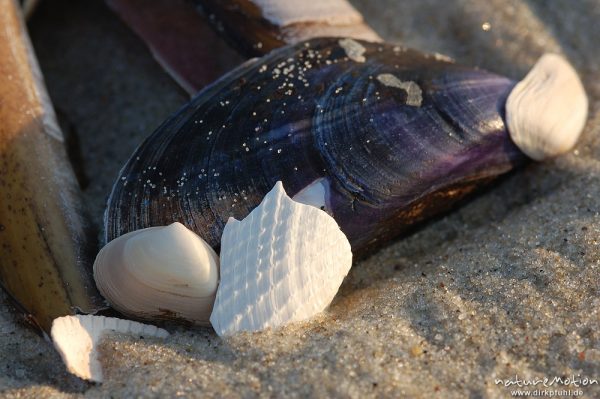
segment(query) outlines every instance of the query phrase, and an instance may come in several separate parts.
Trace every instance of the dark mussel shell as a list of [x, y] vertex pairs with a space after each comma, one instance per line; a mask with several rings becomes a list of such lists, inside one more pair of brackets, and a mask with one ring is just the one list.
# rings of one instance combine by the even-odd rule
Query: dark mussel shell
[[525, 161], [525, 155], [511, 142], [502, 117], [505, 99], [515, 82], [485, 71], [457, 65], [444, 58], [384, 44], [327, 38], [312, 40], [276, 50], [262, 58], [249, 61], [204, 90], [154, 132], [136, 151], [120, 173], [109, 199], [105, 217], [105, 238], [107, 242], [129, 231], [179, 221], [200, 235], [213, 247], [218, 248], [223, 228], [229, 217], [244, 218], [280, 179], [291, 197], [318, 179], [327, 187], [325, 210], [332, 215], [349, 238], [355, 255], [362, 255], [427, 217], [446, 210], [477, 187]]

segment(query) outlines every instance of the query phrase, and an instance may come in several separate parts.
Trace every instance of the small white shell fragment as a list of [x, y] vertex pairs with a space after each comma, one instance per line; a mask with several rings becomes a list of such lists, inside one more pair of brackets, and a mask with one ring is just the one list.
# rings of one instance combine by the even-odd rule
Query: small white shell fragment
[[275, 186], [265, 197], [259, 206], [241, 221], [230, 218], [224, 229], [221, 244], [221, 280], [210, 321], [219, 336], [230, 335], [242, 331], [257, 331], [307, 319], [323, 311], [332, 301], [352, 264], [352, 255], [349, 242], [333, 218], [323, 211], [312, 206], [298, 203], [287, 197], [281, 182], [277, 182]]
[[94, 277], [100, 292], [114, 308], [124, 314], [137, 318], [149, 319], [166, 318], [171, 319], [182, 318], [200, 324], [207, 324], [217, 289], [219, 274], [219, 260], [217, 254], [203, 239], [180, 223], [176, 222], [168, 226], [147, 228], [131, 232], [121, 236], [107, 244], [99, 253], [94, 264]]
[[101, 316], [82, 315], [60, 317], [54, 320], [51, 329], [51, 336], [54, 344], [69, 372], [83, 379], [99, 382], [103, 382], [103, 373], [96, 348], [102, 337], [106, 333], [115, 332], [147, 337], [167, 338], [169, 334], [166, 330], [133, 321]]
[[315, 180], [300, 191], [292, 198], [293, 201], [312, 206], [325, 210], [327, 207], [327, 199], [329, 195], [329, 183], [327, 178], [320, 178]]
[[588, 109], [588, 100], [582, 84], [575, 70], [563, 57], [555, 54], [544, 54], [523, 80], [518, 83], [511, 92], [506, 103], [506, 117], [509, 132], [514, 143], [527, 155], [533, 159], [540, 161], [569, 151], [574, 147], [586, 122]]

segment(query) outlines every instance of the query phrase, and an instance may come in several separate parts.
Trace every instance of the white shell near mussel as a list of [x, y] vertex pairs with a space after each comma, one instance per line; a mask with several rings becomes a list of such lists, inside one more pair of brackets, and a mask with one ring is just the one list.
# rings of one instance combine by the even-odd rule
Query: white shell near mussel
[[94, 277], [100, 292], [115, 309], [126, 315], [140, 319], [183, 319], [200, 324], [207, 324], [214, 300], [219, 276], [219, 262], [217, 254], [204, 240], [181, 224], [176, 222], [168, 226], [147, 228], [123, 235], [107, 244], [99, 253], [94, 264]]
[[249, 215], [240, 222], [231, 217], [225, 227], [221, 243], [221, 278], [213, 311], [210, 320], [218, 335], [229, 335], [241, 331], [258, 331], [307, 319], [323, 311], [332, 301], [352, 264], [352, 254], [348, 240], [333, 218], [323, 211], [313, 206], [299, 203], [288, 197], [280, 181], [275, 186]]
[[519, 82], [510, 93], [506, 103], [506, 116], [508, 128], [511, 138], [523, 152], [533, 159], [540, 161], [544, 159], [556, 156], [571, 150], [577, 142], [587, 119], [588, 101], [584, 88], [574, 68], [561, 56], [554, 54], [545, 54], [538, 61], [524, 79]]
[[103, 336], [111, 332], [123, 333], [146, 338], [150, 337], [165, 338], [169, 336], [168, 332], [163, 329], [133, 321], [101, 316], [83, 315], [58, 317], [52, 322], [51, 335], [54, 346], [59, 353], [69, 372], [81, 378], [97, 382], [103, 382], [103, 373], [96, 348]]

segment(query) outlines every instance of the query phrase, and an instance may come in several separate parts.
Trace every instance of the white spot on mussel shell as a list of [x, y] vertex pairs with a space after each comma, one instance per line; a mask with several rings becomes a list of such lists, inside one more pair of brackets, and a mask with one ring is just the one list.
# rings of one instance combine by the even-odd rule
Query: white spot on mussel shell
[[356, 62], [363, 63], [367, 60], [364, 54], [366, 52], [366, 48], [356, 41], [350, 38], [345, 38], [338, 41], [339, 45], [343, 48], [348, 58]]
[[420, 87], [416, 82], [412, 81], [403, 81], [398, 78], [393, 74], [385, 73], [377, 76], [378, 81], [386, 86], [390, 87], [394, 87], [405, 91], [407, 95], [406, 101], [406, 105], [416, 107], [420, 107], [422, 103], [422, 91]]
[[563, 57], [555, 54], [546, 54], [538, 61], [524, 79], [515, 86], [508, 97], [506, 104], [506, 116], [509, 133], [515, 144], [527, 155], [533, 159], [538, 161], [565, 153], [574, 147], [586, 122], [588, 109], [588, 100], [582, 84], [575, 70]]
[[154, 326], [132, 321], [102, 316], [82, 315], [60, 317], [54, 320], [51, 329], [51, 336], [54, 344], [69, 372], [83, 379], [99, 382], [103, 382], [103, 370], [98, 359], [97, 346], [105, 334], [112, 332], [123, 333], [145, 338], [149, 337], [166, 338], [170, 335], [166, 330], [158, 328]]
[[137, 318], [148, 319], [184, 319], [200, 324], [207, 324], [214, 300], [219, 278], [219, 262], [217, 254], [203, 239], [180, 223], [176, 222], [168, 226], [146, 228], [125, 234], [107, 244], [99, 253], [94, 264], [94, 277], [100, 292], [114, 308], [126, 315]]
[[327, 178], [320, 178], [315, 180], [300, 191], [291, 199], [297, 202], [304, 204], [313, 206], [320, 209], [324, 209], [327, 208], [327, 201], [326, 199], [329, 194], [329, 183]]
[[280, 181], [275, 186], [265, 197], [259, 206], [241, 221], [230, 218], [225, 227], [221, 243], [221, 280], [210, 321], [218, 335], [231, 335], [240, 331], [257, 331], [307, 319], [323, 311], [331, 303], [352, 263], [352, 255], [349, 242], [333, 218], [315, 207], [295, 202], [287, 196]]

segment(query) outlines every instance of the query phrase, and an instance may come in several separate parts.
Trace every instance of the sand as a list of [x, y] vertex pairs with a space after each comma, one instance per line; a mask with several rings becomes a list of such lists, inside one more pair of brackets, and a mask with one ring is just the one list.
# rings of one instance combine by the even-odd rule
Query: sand
[[[385, 40], [445, 55], [519, 79], [543, 52], [562, 52], [580, 72], [590, 99], [590, 118], [577, 149], [551, 162], [533, 163], [503, 179], [468, 204], [354, 265], [329, 311], [315, 319], [275, 331], [241, 335], [224, 342], [208, 328], [168, 327], [173, 335], [165, 341], [118, 336], [107, 339], [101, 349], [106, 381], [100, 385], [89, 384], [69, 375], [49, 343], [21, 323], [4, 295], [0, 293], [0, 395], [7, 397], [352, 397], [399, 397], [508, 398], [511, 390], [495, 380], [573, 377], [600, 379], [600, 248], [600, 43], [600, 3], [592, 0], [514, 1], [459, 0], [452, 2], [425, 0], [356, 0], [355, 4]], [[90, 183], [84, 191], [92, 218], [99, 224], [104, 201], [116, 173], [138, 143], [186, 100], [186, 94], [158, 67], [142, 43], [99, 1], [77, 2], [60, 0], [45, 2], [29, 26], [52, 99], [65, 125], [78, 133]], [[556, 387], [582, 391], [586, 397], [600, 397], [599, 385]]]

